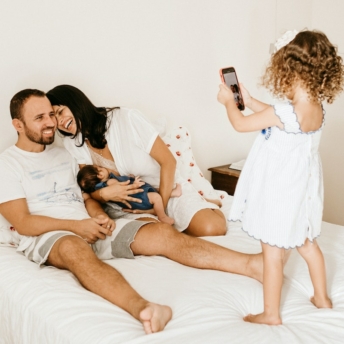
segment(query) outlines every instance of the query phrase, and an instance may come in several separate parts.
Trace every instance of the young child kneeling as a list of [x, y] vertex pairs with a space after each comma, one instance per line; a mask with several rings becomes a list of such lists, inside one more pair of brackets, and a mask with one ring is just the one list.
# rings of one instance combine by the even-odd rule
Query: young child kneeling
[[[94, 165], [86, 165], [78, 172], [77, 181], [81, 189], [85, 192], [90, 193], [113, 184], [117, 182], [117, 181], [122, 182], [129, 180], [131, 185], [135, 181], [142, 181], [140, 177], [124, 176], [117, 176], [106, 168]], [[135, 194], [135, 197], [142, 200], [142, 203], [129, 201], [129, 202], [133, 209], [146, 210], [154, 208], [155, 211], [160, 221], [171, 225], [174, 223], [174, 219], [166, 215], [164, 208], [162, 199], [157, 189], [153, 188], [150, 184], [146, 183], [140, 187], [145, 191]], [[176, 184], [176, 186], [171, 193], [171, 197], [179, 197], [182, 193], [180, 184]], [[118, 202], [112, 202], [127, 210], [128, 208], [124, 203]]]

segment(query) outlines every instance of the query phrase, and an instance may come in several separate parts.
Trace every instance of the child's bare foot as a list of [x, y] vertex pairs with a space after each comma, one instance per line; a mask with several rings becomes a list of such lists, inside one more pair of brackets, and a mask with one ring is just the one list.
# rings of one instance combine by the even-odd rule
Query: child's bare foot
[[172, 225], [174, 224], [174, 219], [166, 215], [164, 216], [158, 216], [159, 221], [160, 221], [167, 224]]
[[332, 300], [327, 297], [320, 299], [322, 298], [315, 298], [315, 296], [314, 296], [310, 298], [310, 301], [318, 308], [332, 308]]
[[259, 324], [277, 325], [281, 325], [282, 323], [281, 319], [279, 315], [271, 316], [266, 315], [264, 312], [256, 315], [249, 314], [242, 319], [247, 322]]
[[175, 188], [172, 190], [170, 198], [171, 197], [180, 197], [182, 194], [182, 189], [180, 184], [178, 183], [177, 183]]
[[163, 330], [172, 317], [172, 311], [170, 307], [152, 303], [148, 303], [145, 309], [140, 312], [140, 320], [142, 323], [146, 334], [149, 334], [161, 331]]
[[209, 199], [205, 198], [207, 202], [210, 202], [216, 205], [221, 208], [222, 206], [222, 202], [220, 200], [214, 199]]

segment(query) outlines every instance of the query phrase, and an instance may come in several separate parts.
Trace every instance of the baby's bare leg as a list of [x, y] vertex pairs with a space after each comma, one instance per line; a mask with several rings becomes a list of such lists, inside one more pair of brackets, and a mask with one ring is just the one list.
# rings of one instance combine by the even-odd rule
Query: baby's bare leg
[[264, 266], [263, 275], [264, 310], [263, 313], [255, 315], [250, 314], [243, 318], [245, 321], [253, 323], [273, 325], [278, 325], [282, 324], [280, 313], [280, 300], [283, 281], [283, 271], [285, 250], [262, 243], [263, 253], [263, 262]]
[[180, 184], [178, 183], [177, 183], [175, 188], [173, 189], [172, 190], [170, 198], [171, 197], [180, 197], [182, 194], [182, 189]]
[[332, 303], [327, 293], [326, 280], [326, 273], [324, 257], [315, 239], [312, 244], [307, 238], [305, 244], [301, 247], [298, 248], [298, 251], [305, 260], [308, 266], [309, 271], [313, 286], [314, 290], [314, 295], [311, 299], [311, 301], [316, 307], [321, 308], [332, 308]]
[[221, 208], [222, 206], [222, 202], [219, 200], [215, 199], [211, 199], [205, 198], [206, 201], [209, 202], [213, 203], [219, 207]]
[[147, 195], [150, 202], [152, 204], [158, 218], [161, 222], [166, 223], [172, 225], [174, 224], [174, 219], [166, 215], [163, 204], [162, 199], [159, 193], [153, 192], [148, 192]]

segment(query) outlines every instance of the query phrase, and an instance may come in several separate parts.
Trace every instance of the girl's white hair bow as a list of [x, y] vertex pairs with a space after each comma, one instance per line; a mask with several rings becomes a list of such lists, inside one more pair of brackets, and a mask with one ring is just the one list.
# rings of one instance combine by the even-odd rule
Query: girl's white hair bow
[[278, 51], [280, 49], [285, 46], [292, 41], [299, 32], [296, 30], [288, 30], [290, 31], [286, 31], [280, 38], [278, 38], [274, 45], [274, 53]]

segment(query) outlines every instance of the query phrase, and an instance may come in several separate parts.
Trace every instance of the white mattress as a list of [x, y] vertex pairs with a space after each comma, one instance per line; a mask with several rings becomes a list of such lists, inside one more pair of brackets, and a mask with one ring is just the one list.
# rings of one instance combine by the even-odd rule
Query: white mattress
[[[323, 222], [322, 234], [318, 240], [325, 256], [327, 267], [329, 294], [332, 299], [334, 309], [316, 309], [309, 300], [312, 295], [312, 287], [306, 265], [296, 251], [293, 252], [285, 269], [285, 282], [283, 287], [281, 312], [283, 325], [279, 326], [260, 325], [245, 323], [242, 319], [246, 314], [260, 312], [263, 308], [262, 285], [253, 279], [223, 272], [199, 270], [183, 266], [162, 257], [140, 257], [134, 260], [118, 259], [107, 262], [118, 269], [141, 295], [151, 301], [171, 306], [173, 310], [173, 317], [163, 332], [150, 335], [145, 335], [141, 324], [124, 311], [105, 300], [83, 289], [71, 273], [50, 267], [40, 268], [9, 247], [0, 247], [0, 343], [27, 344], [67, 343], [71, 344], [156, 343], [294, 343], [343, 343], [344, 331], [344, 227]], [[242, 232], [239, 224], [233, 224], [226, 236], [210, 238], [209, 240], [227, 247], [246, 252], [260, 252], [260, 244]]]

